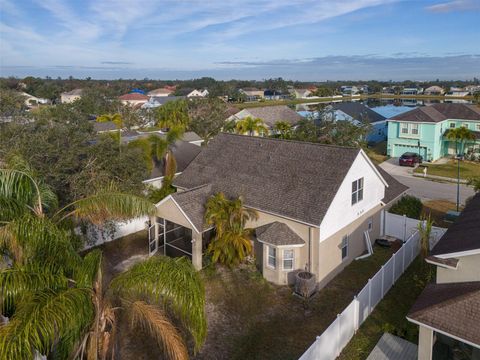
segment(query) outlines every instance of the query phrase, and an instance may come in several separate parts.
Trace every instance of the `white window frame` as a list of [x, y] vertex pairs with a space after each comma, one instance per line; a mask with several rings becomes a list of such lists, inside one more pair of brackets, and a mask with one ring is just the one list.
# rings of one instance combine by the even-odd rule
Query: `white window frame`
[[[283, 257], [282, 266], [284, 271], [289, 271], [293, 270], [295, 265], [294, 266], [295, 253], [293, 249], [284, 249], [283, 252]], [[291, 261], [291, 267], [289, 268], [285, 266], [285, 261]], [[289, 253], [291, 253], [291, 258], [287, 258], [286, 255], [287, 251]]]
[[[343, 261], [348, 258], [349, 248], [348, 250], [349, 244], [349, 235], [347, 234], [342, 237], [341, 248], [340, 246], [342, 261]], [[344, 248], [346, 251], [345, 256], [343, 256], [343, 252]]]
[[[275, 247], [271, 246], [267, 246], [267, 267], [271, 268], [272, 269], [276, 269], [277, 259], [277, 250]], [[270, 259], [273, 259], [274, 264], [273, 267], [270, 263]], [[273, 255], [270, 254], [270, 250], [273, 250]]]
[[[408, 127], [408, 123], [400, 123], [400, 134], [403, 135], [408, 135], [409, 131]], [[406, 132], [403, 131], [406, 130]]]
[[469, 129], [469, 123], [462, 123], [462, 125], [461, 126], [466, 128]]
[[[364, 178], [362, 177], [352, 182], [351, 200], [351, 204], [352, 206], [362, 201], [364, 197], [363, 195], [364, 185]], [[356, 186], [355, 190], [354, 191], [354, 186]], [[361, 195], [361, 199], [360, 197], [359, 195]], [[354, 201], [354, 197], [355, 195], [355, 199]]]
[[456, 128], [456, 123], [452, 122], [449, 124], [449, 128]]
[[[410, 134], [413, 136], [418, 136], [419, 134], [419, 128], [420, 128], [418, 123], [413, 123], [408, 125], [410, 125]], [[417, 132], [414, 132], [415, 131]]]
[[480, 131], [480, 124], [477, 123], [476, 126], [476, 131]]

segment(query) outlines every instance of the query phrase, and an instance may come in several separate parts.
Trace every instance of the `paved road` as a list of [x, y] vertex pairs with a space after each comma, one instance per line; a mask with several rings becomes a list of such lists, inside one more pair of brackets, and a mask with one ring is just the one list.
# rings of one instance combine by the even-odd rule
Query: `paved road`
[[[399, 167], [397, 158], [392, 158], [379, 165], [391, 175], [400, 182], [409, 187], [408, 193], [415, 196], [426, 200], [441, 199], [448, 200], [455, 203], [457, 196], [457, 185], [453, 183], [446, 183], [428, 180], [416, 177], [413, 177], [413, 169], [408, 167]], [[474, 192], [472, 188], [465, 185], [460, 185], [460, 201], [463, 205], [466, 199], [474, 194]]]

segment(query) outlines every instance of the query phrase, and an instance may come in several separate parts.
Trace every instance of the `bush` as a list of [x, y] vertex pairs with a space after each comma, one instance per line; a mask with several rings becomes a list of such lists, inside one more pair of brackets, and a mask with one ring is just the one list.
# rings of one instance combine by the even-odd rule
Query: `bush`
[[423, 207], [421, 200], [413, 196], [407, 195], [403, 197], [392, 206], [389, 211], [391, 213], [401, 215], [405, 215], [410, 218], [416, 219], [420, 219], [421, 212]]

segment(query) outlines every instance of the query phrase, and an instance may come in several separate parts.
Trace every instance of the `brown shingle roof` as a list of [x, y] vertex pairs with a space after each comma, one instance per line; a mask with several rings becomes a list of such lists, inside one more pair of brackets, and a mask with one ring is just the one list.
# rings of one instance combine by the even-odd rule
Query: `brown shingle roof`
[[446, 120], [447, 119], [474, 120], [480, 120], [480, 107], [476, 105], [442, 103], [420, 107], [415, 109], [395, 116], [389, 119], [390, 120], [421, 122], [430, 122], [434, 123]]
[[145, 95], [137, 93], [128, 93], [130, 94], [125, 94], [119, 97], [120, 100], [129, 101], [148, 101], [149, 99], [149, 97]]
[[221, 133], [213, 139], [209, 144], [174, 181], [174, 186], [189, 189], [205, 184], [212, 184], [215, 191], [223, 191], [228, 197], [236, 197], [242, 194], [246, 206], [293, 219], [310, 224], [319, 226], [341, 183], [360, 150], [353, 148], [323, 145], [305, 142], [290, 141]]
[[294, 125], [304, 118], [295, 111], [284, 105], [279, 106], [267, 106], [252, 108], [245, 109], [244, 111], [248, 112], [252, 117], [262, 119], [265, 123], [267, 125], [271, 127], [278, 121], [284, 121], [288, 122], [293, 125]]
[[389, 203], [404, 193], [409, 188], [395, 179], [383, 169], [379, 166], [375, 166], [389, 186], [385, 190], [385, 195], [381, 202], [387, 204]]
[[212, 193], [212, 185], [203, 185], [193, 189], [179, 192], [172, 194], [172, 198], [174, 199], [184, 212], [193, 224], [197, 230], [201, 232], [206, 228], [204, 219], [205, 217], [205, 205], [208, 199]]
[[475, 344], [480, 346], [480, 282], [469, 282], [465, 283], [428, 284], [410, 311], [407, 317], [418, 322], [434, 328], [438, 330]]
[[480, 193], [474, 196], [469, 202], [459, 217], [447, 231], [436, 245], [431, 252], [430, 256], [439, 256], [480, 249]]
[[258, 227], [255, 230], [256, 236], [259, 241], [269, 244], [277, 246], [288, 245], [304, 245], [305, 241], [297, 234], [286, 224], [275, 221], [271, 223]]

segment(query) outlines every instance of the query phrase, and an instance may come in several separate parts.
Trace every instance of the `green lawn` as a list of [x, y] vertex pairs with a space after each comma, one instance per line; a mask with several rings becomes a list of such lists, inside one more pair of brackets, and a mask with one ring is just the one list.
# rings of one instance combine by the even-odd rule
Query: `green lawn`
[[369, 158], [377, 165], [385, 161], [389, 158], [386, 154], [386, 147], [387, 143], [388, 142], [384, 141], [379, 143], [372, 147], [366, 148], [365, 151]]
[[361, 360], [365, 359], [374, 347], [384, 332], [389, 332], [394, 334], [414, 343], [418, 343], [418, 326], [412, 324], [406, 320], [406, 316], [425, 286], [430, 281], [433, 268], [418, 257], [416, 259], [387, 294], [363, 324], [347, 346], [342, 352], [338, 359], [343, 360]]
[[[455, 160], [451, 160], [446, 164], [422, 164], [427, 167], [427, 176], [430, 175], [440, 176], [452, 178], [457, 178], [457, 163]], [[476, 162], [466, 161], [460, 161], [460, 178], [465, 179], [480, 176], [480, 163]], [[419, 167], [415, 169], [415, 173], [423, 173], [423, 167], [419, 165]]]
[[208, 270], [203, 272], [207, 290], [208, 333], [207, 342], [202, 350], [194, 359], [242, 359], [283, 360], [298, 359], [335, 318], [352, 300], [368, 281], [392, 255], [392, 249], [375, 247], [371, 257], [353, 262], [323, 289], [307, 304], [292, 294], [292, 288], [271, 285], [264, 280], [259, 273], [247, 267], [242, 270]]

